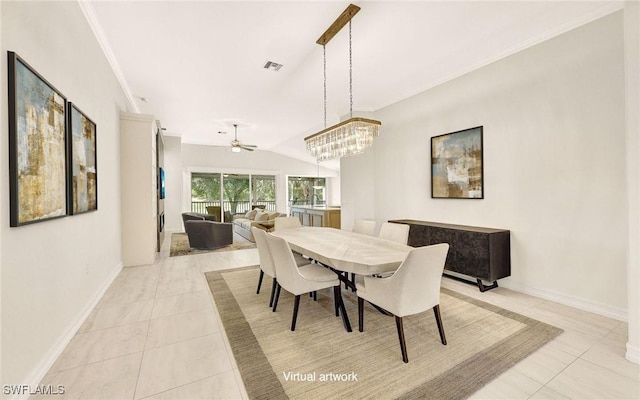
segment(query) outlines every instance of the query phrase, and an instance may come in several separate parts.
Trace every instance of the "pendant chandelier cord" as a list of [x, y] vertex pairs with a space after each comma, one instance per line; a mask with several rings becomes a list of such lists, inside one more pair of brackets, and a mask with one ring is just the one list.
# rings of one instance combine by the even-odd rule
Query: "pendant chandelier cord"
[[352, 24], [350, 19], [349, 22], [349, 83], [350, 105], [350, 118], [353, 118], [353, 87], [352, 66], [352, 28], [351, 30]]
[[326, 49], [326, 45], [323, 45], [323, 66], [324, 80], [323, 78], [324, 86], [324, 127], [326, 130], [327, 124], [327, 66]]

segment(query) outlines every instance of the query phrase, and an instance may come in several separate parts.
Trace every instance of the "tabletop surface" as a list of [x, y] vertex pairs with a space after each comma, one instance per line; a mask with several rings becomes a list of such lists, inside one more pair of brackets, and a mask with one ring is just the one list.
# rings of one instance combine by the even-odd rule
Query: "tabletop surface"
[[317, 227], [303, 227], [273, 231], [272, 235], [286, 239], [292, 249], [342, 271], [365, 275], [371, 275], [395, 270], [407, 256], [412, 247], [388, 240], [333, 228]]

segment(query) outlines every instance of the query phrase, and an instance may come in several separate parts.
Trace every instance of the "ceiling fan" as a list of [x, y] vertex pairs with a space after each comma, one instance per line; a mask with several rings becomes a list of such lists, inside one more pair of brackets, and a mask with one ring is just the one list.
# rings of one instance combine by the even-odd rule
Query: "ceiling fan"
[[239, 142], [237, 138], [237, 124], [233, 124], [235, 131], [235, 136], [233, 141], [231, 141], [231, 148], [232, 152], [240, 152], [241, 150], [254, 151], [254, 149], [258, 147], [255, 145], [245, 145]]

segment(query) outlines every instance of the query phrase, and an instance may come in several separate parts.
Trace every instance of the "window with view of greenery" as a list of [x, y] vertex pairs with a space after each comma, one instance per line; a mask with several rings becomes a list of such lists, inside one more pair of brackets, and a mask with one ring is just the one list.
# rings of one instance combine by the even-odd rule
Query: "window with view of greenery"
[[264, 205], [267, 210], [276, 211], [276, 193], [275, 176], [208, 173], [192, 173], [191, 180], [191, 212], [207, 213], [207, 206], [218, 206], [223, 211], [227, 211], [233, 214], [246, 212], [257, 205]]
[[[247, 212], [250, 208], [250, 175], [226, 175], [225, 173], [223, 181], [223, 198], [225, 206], [225, 210], [229, 211], [233, 214]], [[228, 209], [225, 205], [229, 205]]]
[[288, 188], [289, 206], [321, 206], [326, 205], [325, 196], [325, 178], [297, 177], [291, 175], [288, 179]]
[[252, 205], [264, 205], [267, 210], [275, 211], [276, 193], [276, 185], [275, 176], [252, 175]]
[[[220, 182], [221, 174], [199, 174], [193, 173], [191, 179], [191, 189], [192, 211], [197, 212], [206, 212], [206, 206], [220, 206]], [[195, 206], [198, 209], [194, 209], [194, 204]]]

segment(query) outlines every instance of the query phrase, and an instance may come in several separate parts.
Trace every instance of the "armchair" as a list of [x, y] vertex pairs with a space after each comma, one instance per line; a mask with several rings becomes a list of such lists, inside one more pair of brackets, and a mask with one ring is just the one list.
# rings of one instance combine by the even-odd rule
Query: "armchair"
[[185, 229], [187, 234], [190, 247], [198, 249], [213, 249], [232, 244], [233, 242], [233, 226], [229, 223], [223, 223], [205, 220], [188, 220], [184, 222], [185, 224]]
[[218, 221], [214, 215], [198, 213], [188, 212], [184, 212], [186, 213], [182, 213], [182, 215], [183, 223], [185, 227], [185, 232], [186, 230], [186, 222], [188, 221], [195, 220], [199, 220]]

